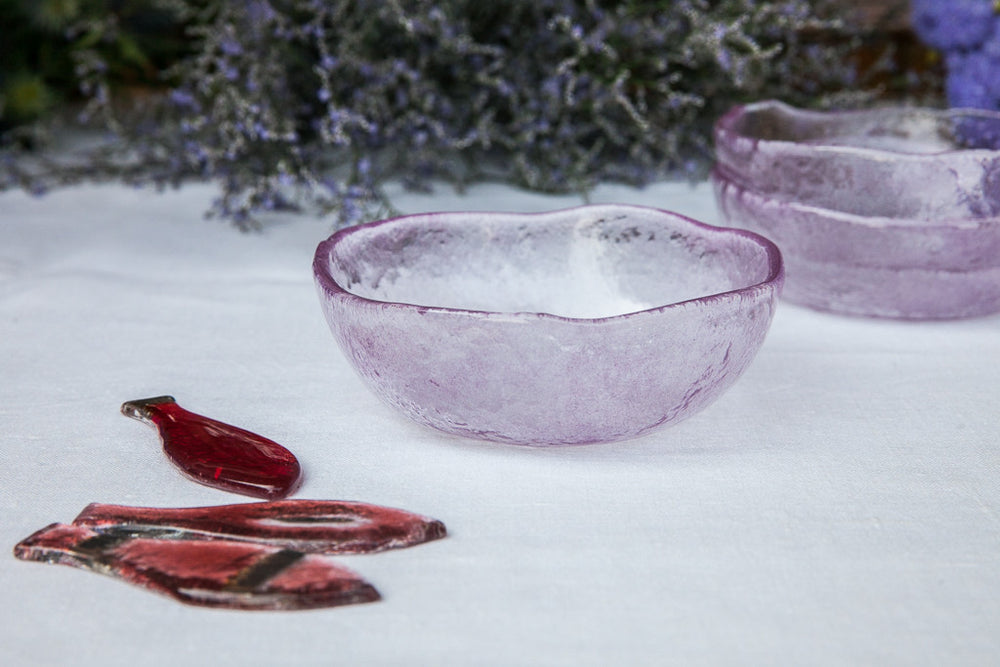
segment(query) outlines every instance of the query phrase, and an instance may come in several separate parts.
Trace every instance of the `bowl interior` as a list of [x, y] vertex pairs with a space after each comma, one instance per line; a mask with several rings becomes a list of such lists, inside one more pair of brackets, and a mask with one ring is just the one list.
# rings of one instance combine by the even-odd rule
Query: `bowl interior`
[[746, 107], [743, 113], [734, 119], [731, 129], [740, 135], [759, 140], [869, 149], [904, 154], [931, 154], [964, 149], [1000, 149], [1000, 115], [989, 112], [956, 109], [948, 110], [897, 107], [859, 111], [835, 112], [815, 112], [796, 109], [780, 103], [763, 103]]
[[328, 268], [333, 281], [347, 292], [370, 300], [411, 304], [419, 306], [508, 313], [521, 312], [545, 313], [570, 318], [601, 318], [625, 314], [749, 287], [773, 278], [775, 261], [766, 241], [746, 232], [709, 227], [663, 211], [630, 207], [596, 206], [532, 215], [485, 213], [432, 214], [400, 218], [343, 230], [330, 239]]

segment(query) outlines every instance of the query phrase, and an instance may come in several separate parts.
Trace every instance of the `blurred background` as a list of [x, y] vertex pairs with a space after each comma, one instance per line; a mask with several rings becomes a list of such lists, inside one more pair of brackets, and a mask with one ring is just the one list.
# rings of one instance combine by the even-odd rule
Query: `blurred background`
[[663, 178], [703, 178], [712, 159], [711, 124], [732, 104], [773, 97], [803, 107], [858, 107], [890, 102], [930, 106], [997, 106], [995, 62], [1000, 62], [1000, 20], [991, 0], [920, 1], [797, 0], [763, 3], [741, 0], [626, 1], [572, 0], [511, 1], [484, 6], [477, 2], [291, 0], [0, 0], [0, 189], [22, 188], [38, 194], [75, 182], [109, 180], [167, 188], [192, 180], [217, 182], [221, 193], [211, 212], [249, 229], [261, 210], [310, 208], [342, 225], [387, 212], [382, 185], [390, 179], [420, 191], [437, 182], [503, 181], [541, 192], [585, 192], [601, 181], [642, 185]]

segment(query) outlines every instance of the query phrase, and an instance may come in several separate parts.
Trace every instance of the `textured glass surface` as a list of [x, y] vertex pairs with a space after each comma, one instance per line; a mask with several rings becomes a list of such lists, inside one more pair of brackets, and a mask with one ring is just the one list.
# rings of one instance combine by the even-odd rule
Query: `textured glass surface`
[[[717, 166], [712, 178], [722, 217], [730, 224], [753, 230], [773, 240], [781, 249], [786, 265], [787, 279], [783, 295], [788, 301], [826, 311], [857, 315], [909, 319], [938, 319], [977, 316], [1000, 311], [1000, 218], [963, 219], [935, 221], [866, 217], [821, 208], [762, 194], [737, 184], [724, 169]], [[840, 199], [850, 199], [849, 193], [841, 193]]]
[[1000, 113], [983, 110], [943, 110], [898, 107], [859, 111], [833, 112], [802, 111], [772, 100], [734, 108], [715, 124], [716, 159], [737, 183], [772, 197], [864, 216], [928, 220], [967, 218], [991, 218], [1000, 215]]
[[538, 445], [597, 442], [632, 437], [685, 418], [708, 405], [745, 370], [761, 345], [770, 324], [783, 279], [780, 254], [770, 241], [744, 231], [713, 228], [665, 211], [638, 207], [607, 205], [528, 215], [493, 213], [446, 213], [403, 217], [342, 230], [318, 246], [313, 266], [321, 303], [336, 340], [364, 380], [384, 401], [417, 421], [448, 432], [489, 440]]

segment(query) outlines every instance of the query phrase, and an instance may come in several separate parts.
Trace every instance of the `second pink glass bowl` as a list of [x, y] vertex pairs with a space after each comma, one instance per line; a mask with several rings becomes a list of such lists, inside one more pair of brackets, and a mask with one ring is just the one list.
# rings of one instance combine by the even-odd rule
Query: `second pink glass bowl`
[[914, 320], [966, 318], [1000, 312], [1000, 218], [928, 221], [860, 216], [763, 195], [737, 183], [718, 165], [711, 176], [722, 218], [771, 238], [781, 249], [787, 265], [788, 278], [783, 295], [789, 302], [828, 312], [861, 316]]
[[984, 218], [1000, 216], [1000, 112], [984, 110], [893, 107], [851, 111], [815, 111], [796, 109], [775, 100], [734, 107], [715, 124], [714, 137], [718, 164], [742, 185], [768, 197], [864, 216], [924, 220]]
[[787, 263], [788, 280], [784, 295], [789, 301], [820, 310], [851, 315], [904, 319], [948, 319], [985, 315], [1000, 311], [1000, 113], [975, 110], [941, 110], [899, 107], [837, 112], [804, 111], [771, 100], [734, 108], [715, 124], [717, 163], [712, 178], [722, 218], [728, 224], [761, 233], [777, 243]]
[[445, 213], [404, 217], [343, 229], [318, 246], [313, 267], [322, 307], [337, 342], [360, 376], [379, 397], [414, 420], [446, 432], [487, 440], [533, 445], [576, 444], [617, 440], [637, 436], [676, 422], [708, 406], [745, 371], [764, 341], [783, 282], [782, 257], [772, 242], [750, 232], [712, 227], [660, 209], [604, 204], [541, 214]]

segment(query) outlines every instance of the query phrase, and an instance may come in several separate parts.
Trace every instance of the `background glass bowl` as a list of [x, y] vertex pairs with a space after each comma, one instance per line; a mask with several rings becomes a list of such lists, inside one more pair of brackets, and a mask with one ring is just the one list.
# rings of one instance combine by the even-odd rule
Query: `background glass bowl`
[[1000, 112], [966, 109], [945, 110], [898, 107], [856, 111], [825, 112], [800, 110], [776, 101], [764, 101], [734, 108], [716, 123], [714, 134], [717, 161], [735, 181], [769, 197], [865, 216], [926, 220], [1000, 217]]
[[776, 198], [753, 191], [729, 178], [729, 172], [718, 164], [711, 175], [720, 212], [727, 223], [766, 235], [781, 248], [789, 276], [782, 296], [791, 302], [829, 312], [901, 319], [944, 319], [977, 316], [1000, 312], [1000, 217], [929, 221], [913, 219], [865, 217]]
[[598, 205], [539, 214], [445, 213], [410, 216], [343, 229], [318, 245], [313, 267], [321, 304], [336, 341], [365, 382], [384, 401], [416, 421], [450, 433], [503, 442], [538, 445], [589, 443], [629, 438], [678, 421], [706, 407], [741, 375], [758, 351], [769, 327], [783, 281], [782, 257], [772, 242], [750, 232], [708, 226], [666, 211], [623, 205]]

